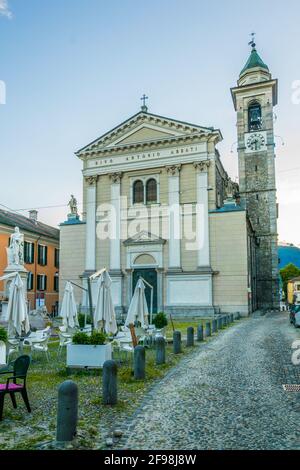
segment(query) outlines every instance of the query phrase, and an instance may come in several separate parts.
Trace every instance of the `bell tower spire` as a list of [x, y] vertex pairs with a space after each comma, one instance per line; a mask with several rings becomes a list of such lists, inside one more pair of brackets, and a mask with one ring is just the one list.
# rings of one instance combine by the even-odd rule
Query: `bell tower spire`
[[239, 76], [237, 86], [231, 89], [233, 101], [237, 116], [239, 178], [240, 194], [245, 203], [249, 217], [256, 234], [257, 251], [256, 262], [257, 269], [256, 280], [256, 296], [259, 310], [279, 309], [279, 285], [277, 239], [277, 211], [275, 165], [275, 153], [273, 109], [277, 104], [277, 96], [278, 84], [277, 80], [273, 79], [268, 67], [259, 56], [253, 35], [250, 43], [251, 47], [250, 56]]

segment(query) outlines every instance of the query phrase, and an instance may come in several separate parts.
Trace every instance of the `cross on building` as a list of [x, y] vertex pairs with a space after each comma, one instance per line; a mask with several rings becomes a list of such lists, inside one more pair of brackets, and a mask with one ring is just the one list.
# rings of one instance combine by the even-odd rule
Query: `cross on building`
[[146, 100], [150, 99], [144, 94], [143, 95], [141, 98], [141, 101], [143, 101], [143, 104], [141, 108], [143, 112], [147, 112], [148, 111], [148, 107], [146, 105]]

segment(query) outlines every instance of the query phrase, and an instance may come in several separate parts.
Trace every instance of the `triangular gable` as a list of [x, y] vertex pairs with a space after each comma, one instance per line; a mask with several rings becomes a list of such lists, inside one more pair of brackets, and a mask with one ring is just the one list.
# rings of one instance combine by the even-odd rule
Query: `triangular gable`
[[165, 244], [166, 242], [167, 241], [158, 236], [146, 231], [141, 231], [141, 232], [135, 235], [131, 238], [130, 238], [123, 242], [125, 246], [131, 245], [144, 244]]
[[150, 128], [146, 126], [144, 126], [139, 129], [133, 132], [129, 135], [124, 138], [123, 138], [117, 142], [113, 143], [113, 145], [120, 144], [122, 145], [130, 143], [139, 142], [149, 141], [159, 139], [165, 138], [169, 138], [175, 136], [175, 133], [165, 132], [162, 131], [154, 128]]
[[93, 152], [111, 148], [117, 146], [125, 146], [136, 142], [140, 142], [185, 136], [202, 133], [209, 134], [217, 131], [213, 128], [208, 128], [181, 121], [160, 116], [144, 112], [139, 112], [124, 122], [86, 146], [79, 150], [76, 155], [80, 156], [86, 152]]

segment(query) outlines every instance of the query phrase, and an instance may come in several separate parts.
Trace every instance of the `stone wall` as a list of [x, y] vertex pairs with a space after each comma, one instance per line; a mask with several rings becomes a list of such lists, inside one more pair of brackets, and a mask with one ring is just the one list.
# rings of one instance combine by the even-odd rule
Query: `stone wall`
[[[77, 284], [82, 285], [80, 276], [84, 273], [85, 268], [85, 236], [86, 224], [76, 224], [74, 225], [61, 225], [60, 230], [60, 264], [59, 287], [59, 301], [61, 305], [65, 286], [67, 280], [71, 280]], [[77, 303], [81, 303], [82, 297], [82, 290], [78, 288], [74, 287], [75, 298]]]

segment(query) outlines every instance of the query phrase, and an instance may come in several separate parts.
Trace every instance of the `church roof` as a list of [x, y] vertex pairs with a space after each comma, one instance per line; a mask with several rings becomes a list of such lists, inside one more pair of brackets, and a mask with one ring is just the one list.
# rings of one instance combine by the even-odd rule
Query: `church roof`
[[45, 224], [38, 221], [35, 221], [20, 214], [15, 213], [0, 209], [0, 224], [12, 227], [18, 227], [22, 230], [36, 234], [42, 236], [52, 238], [59, 241], [59, 230], [51, 226]]
[[[139, 127], [137, 126], [157, 126], [157, 131], [160, 130], [161, 134], [152, 139], [152, 141], [159, 140], [166, 140], [172, 138], [176, 138], [199, 135], [204, 136], [215, 136], [218, 141], [222, 141], [222, 135], [219, 129], [201, 126], [187, 122], [165, 117], [144, 111], [140, 111], [87, 145], [74, 153], [79, 157], [86, 153], [106, 149], [111, 151], [115, 150], [117, 146], [122, 147], [126, 146], [129, 142], [122, 140], [126, 133], [133, 131]], [[151, 141], [150, 137], [149, 139], [141, 139], [146, 143]], [[166, 132], [165, 136], [162, 132]]]
[[268, 67], [263, 61], [257, 52], [256, 48], [254, 47], [253, 47], [249, 58], [246, 64], [242, 70], [240, 74], [240, 76], [242, 75], [248, 70], [259, 67], [264, 69], [269, 72], [269, 68]]

